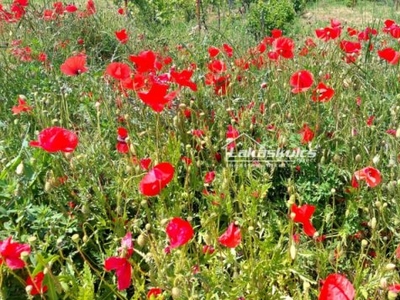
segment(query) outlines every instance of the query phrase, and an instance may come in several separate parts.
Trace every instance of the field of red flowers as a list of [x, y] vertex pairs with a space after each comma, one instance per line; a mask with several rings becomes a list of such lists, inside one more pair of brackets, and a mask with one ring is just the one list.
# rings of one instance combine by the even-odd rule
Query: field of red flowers
[[327, 24], [308, 33], [291, 35], [276, 28], [260, 41], [238, 39], [233, 31], [194, 33], [180, 23], [155, 33], [142, 28], [126, 7], [114, 7], [103, 10], [92, 0], [80, 5], [53, 2], [42, 5], [26, 0], [14, 0], [9, 4], [0, 4], [0, 281], [0, 299], [318, 299], [322, 300], [395, 299], [400, 291], [400, 166], [400, 92], [399, 59], [400, 23], [390, 18], [368, 26], [353, 28], [334, 18]]

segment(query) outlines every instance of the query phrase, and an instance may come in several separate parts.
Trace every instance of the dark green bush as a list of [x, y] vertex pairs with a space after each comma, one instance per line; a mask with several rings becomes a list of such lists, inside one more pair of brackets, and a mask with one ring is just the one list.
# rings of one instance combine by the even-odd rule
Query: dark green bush
[[270, 30], [275, 28], [282, 29], [286, 28], [292, 22], [296, 15], [295, 11], [294, 6], [291, 0], [258, 0], [256, 4], [251, 7], [249, 15], [248, 24], [247, 24], [249, 32], [258, 38], [267, 34]]

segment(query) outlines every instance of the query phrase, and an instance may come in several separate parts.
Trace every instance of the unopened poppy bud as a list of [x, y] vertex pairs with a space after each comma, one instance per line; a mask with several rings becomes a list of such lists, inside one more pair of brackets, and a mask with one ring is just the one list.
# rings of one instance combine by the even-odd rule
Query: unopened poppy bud
[[185, 103], [180, 103], [179, 106], [180, 109], [185, 109], [187, 107]]
[[24, 165], [22, 161], [17, 167], [16, 170], [16, 174], [19, 175], [23, 174], [24, 170]]
[[387, 285], [387, 279], [384, 277], [380, 279], [380, 286], [382, 289], [386, 289]]
[[21, 259], [25, 261], [27, 260], [29, 256], [29, 252], [25, 251], [22, 251], [20, 255]]
[[202, 111], [199, 115], [200, 117], [204, 117], [205, 115], [204, 111], [203, 113]]
[[163, 227], [170, 221], [168, 219], [162, 219], [160, 223], [162, 227], [163, 225]]
[[396, 138], [400, 138], [400, 126], [396, 131]]
[[396, 265], [392, 263], [388, 263], [385, 267], [386, 272], [387, 271], [391, 271], [395, 269], [396, 267]]
[[80, 239], [79, 234], [73, 234], [71, 238], [73, 242], [78, 243]]
[[293, 194], [289, 197], [288, 204], [290, 206], [292, 206], [295, 202], [296, 198], [295, 194]]
[[45, 193], [50, 192], [51, 188], [52, 190], [53, 184], [52, 186], [52, 181], [49, 180], [45, 182], [44, 191], [47, 192]]
[[374, 217], [373, 217], [370, 222], [370, 226], [373, 231], [376, 227], [377, 223], [377, 221], [375, 217]]
[[25, 289], [27, 294], [30, 295], [32, 290], [33, 290], [33, 286], [31, 285], [27, 285]]
[[186, 144], [188, 145], [185, 145], [186, 150], [187, 150], [191, 149], [191, 145], [190, 144]]
[[388, 294], [388, 300], [393, 300], [397, 299], [397, 293], [392, 291], [389, 291]]
[[297, 215], [293, 212], [291, 212], [290, 217], [293, 221], [294, 219], [296, 216]]
[[52, 119], [51, 122], [53, 125], [58, 123], [60, 121], [57, 119]]
[[151, 225], [152, 224], [148, 223], [145, 225], [145, 229], [148, 231], [151, 229]]
[[377, 156], [374, 156], [373, 160], [372, 160], [375, 165], [377, 165], [379, 163], [380, 159], [379, 155], [375, 155]]
[[90, 209], [89, 205], [85, 204], [82, 206], [82, 213], [86, 215], [90, 213]]
[[37, 240], [36, 236], [29, 236], [27, 240], [29, 243], [33, 243]]
[[250, 232], [254, 231], [254, 227], [253, 226], [249, 226], [248, 229], [249, 233]]
[[333, 156], [333, 161], [336, 163], [340, 162], [341, 158], [340, 155], [336, 154]]
[[336, 194], [336, 189], [334, 188], [332, 188], [331, 191], [332, 194]]
[[147, 205], [147, 201], [146, 200], [142, 200], [140, 204], [142, 207], [146, 207]]
[[375, 201], [375, 205], [378, 209], [381, 208], [382, 204], [380, 201]]
[[139, 246], [143, 247], [146, 243], [146, 239], [145, 235], [141, 234], [140, 234], [137, 239], [137, 242]]
[[203, 238], [205, 243], [208, 245], [211, 245], [212, 244], [212, 240], [210, 236], [211, 235], [205, 234], [204, 234]]
[[360, 154], [357, 154], [355, 158], [356, 162], [361, 162], [362, 159]]
[[181, 296], [181, 290], [178, 288], [177, 287], [173, 287], [171, 291], [171, 295], [173, 299], [179, 299]]
[[48, 267], [44, 267], [43, 271], [44, 275], [48, 274], [49, 270], [49, 268]]
[[309, 282], [308, 281], [304, 281], [303, 284], [304, 295], [305, 294], [307, 294], [310, 288], [311, 287]]
[[297, 252], [297, 250], [293, 242], [290, 247], [290, 256], [292, 260], [295, 260]]

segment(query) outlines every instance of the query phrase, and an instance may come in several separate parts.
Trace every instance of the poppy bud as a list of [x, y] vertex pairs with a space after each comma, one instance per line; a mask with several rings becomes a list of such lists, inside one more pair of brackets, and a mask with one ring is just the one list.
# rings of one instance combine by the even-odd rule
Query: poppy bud
[[146, 243], [146, 239], [145, 235], [141, 234], [140, 234], [137, 239], [137, 242], [139, 246], [143, 247]]
[[396, 138], [400, 138], [400, 126], [396, 131]]
[[376, 166], [379, 162], [380, 160], [380, 159], [379, 155], [376, 155], [375, 157], [374, 155], [373, 162]]
[[175, 287], [173, 289], [172, 287], [171, 294], [172, 298], [175, 299], [179, 299], [181, 296], [181, 290], [179, 288]]
[[296, 198], [295, 194], [292, 194], [289, 199], [288, 201], [288, 205], [291, 207], [295, 202]]
[[374, 217], [373, 217], [370, 222], [370, 226], [373, 231], [376, 227], [377, 223], [377, 221], [375, 217]]
[[82, 206], [82, 213], [86, 215], [88, 215], [90, 213], [90, 209], [89, 205], [85, 204]]
[[145, 226], [145, 228], [148, 232], [151, 228], [151, 224], [147, 223]]
[[88, 240], [89, 239], [87, 235], [85, 234], [82, 239], [82, 240], [85, 244]]
[[17, 167], [16, 170], [16, 174], [18, 175], [22, 175], [24, 171], [24, 165], [22, 161]]
[[379, 210], [381, 208], [382, 204], [380, 201], [375, 201], [375, 205]]
[[53, 185], [51, 180], [49, 180], [45, 182], [44, 190], [46, 193], [50, 192], [51, 188], [52, 190]]
[[384, 289], [387, 287], [387, 279], [384, 277], [380, 279], [380, 286], [383, 290]]
[[28, 240], [29, 243], [33, 243], [38, 239], [34, 236], [29, 236], [27, 240]]
[[185, 103], [180, 103], [179, 106], [179, 108], [184, 110], [185, 108], [186, 110], [186, 106], [187, 107]]
[[30, 295], [32, 290], [33, 290], [33, 285], [27, 285], [25, 289], [27, 294]]
[[297, 251], [297, 250], [293, 242], [290, 247], [290, 256], [293, 261], [296, 257]]
[[168, 219], [162, 219], [160, 223], [162, 227], [163, 225], [163, 227], [170, 221]]
[[254, 227], [253, 226], [249, 226], [248, 229], [249, 232], [254, 231]]
[[336, 163], [340, 162], [341, 158], [340, 155], [336, 154], [333, 156], [333, 161]]
[[73, 234], [71, 238], [74, 243], [78, 243], [80, 238], [79, 235], [80, 234]]
[[396, 265], [392, 263], [388, 263], [385, 267], [386, 272], [387, 271], [391, 271], [395, 269], [396, 269]]
[[360, 154], [357, 154], [355, 158], [356, 162], [361, 162], [361, 158], [362, 159]]

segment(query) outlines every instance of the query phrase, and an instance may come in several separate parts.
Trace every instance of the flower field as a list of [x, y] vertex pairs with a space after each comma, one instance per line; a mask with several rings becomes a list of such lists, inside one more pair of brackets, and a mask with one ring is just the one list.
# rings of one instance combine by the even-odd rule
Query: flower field
[[129, 6], [106, 6], [100, 1], [86, 0], [78, 5], [52, 1], [14, 0], [0, 6], [0, 299], [318, 299], [322, 300], [395, 299], [400, 291], [400, 72], [400, 21], [390, 17], [370, 24], [353, 26], [335, 17], [325, 24], [296, 34], [276, 29], [257, 41], [240, 30], [242, 16], [231, 15], [232, 28], [226, 32], [173, 23], [156, 31], [143, 27]]

